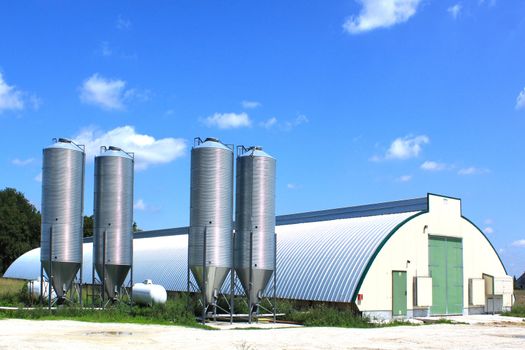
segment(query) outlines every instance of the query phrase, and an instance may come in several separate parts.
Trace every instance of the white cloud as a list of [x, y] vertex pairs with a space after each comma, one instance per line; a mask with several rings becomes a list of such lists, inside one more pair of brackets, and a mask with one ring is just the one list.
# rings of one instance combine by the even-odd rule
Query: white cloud
[[494, 229], [492, 227], [488, 226], [487, 228], [486, 226], [483, 230], [484, 233], [488, 234], [492, 234], [494, 233]]
[[150, 135], [136, 133], [134, 126], [121, 126], [107, 132], [98, 132], [92, 129], [86, 129], [80, 132], [80, 134], [73, 138], [77, 143], [85, 145], [89, 160], [92, 160], [94, 156], [99, 154], [100, 147], [113, 145], [119, 147], [128, 152], [133, 152], [135, 155], [135, 166], [136, 170], [143, 170], [152, 165], [169, 163], [184, 155], [186, 148], [186, 141], [182, 139], [170, 138], [156, 139]]
[[261, 106], [261, 103], [256, 101], [252, 101], [244, 100], [241, 103], [243, 108], [248, 109], [253, 109], [257, 108]]
[[269, 129], [276, 127], [283, 131], [290, 131], [295, 128], [301, 125], [309, 122], [309, 120], [306, 116], [301, 114], [293, 119], [282, 122], [278, 122], [278, 120], [276, 117], [272, 117], [259, 123], [259, 126], [264, 128]]
[[491, 219], [489, 218], [484, 220], [484, 224], [489, 225], [493, 224], [495, 222]]
[[204, 124], [209, 127], [217, 127], [220, 129], [230, 129], [246, 127], [251, 127], [251, 121], [249, 117], [246, 113], [238, 113], [240, 114], [232, 113], [216, 113], [208, 117], [203, 120]]
[[411, 158], [416, 157], [420, 154], [422, 149], [422, 145], [427, 144], [430, 142], [429, 136], [424, 135], [413, 137], [396, 138], [392, 143], [386, 154], [386, 159], [407, 159]]
[[447, 164], [433, 161], [425, 161], [425, 162], [421, 164], [420, 168], [427, 171], [439, 171], [444, 170], [447, 168]]
[[497, 0], [479, 0], [478, 3], [479, 5], [483, 5], [486, 4], [491, 7], [495, 5]]
[[430, 141], [429, 137], [425, 135], [414, 136], [416, 137], [409, 136], [397, 138], [392, 142], [384, 157], [376, 155], [370, 158], [371, 161], [378, 161], [394, 159], [404, 160], [416, 157], [420, 154], [422, 150], [422, 146], [429, 143]]
[[463, 168], [458, 171], [458, 175], [466, 176], [468, 175], [472, 175], [485, 174], [491, 171], [488, 169], [479, 168], [471, 166], [472, 167], [469, 167]]
[[416, 13], [419, 4], [422, 0], [355, 0], [363, 6], [358, 16], [353, 16], [346, 20], [343, 25], [343, 29], [347, 32], [352, 34], [356, 34], [369, 31], [378, 28], [384, 28], [392, 26], [396, 24], [405, 22]]
[[34, 110], [38, 110], [42, 104], [42, 99], [35, 95], [31, 95], [28, 97], [28, 101]]
[[277, 118], [273, 117], [271, 118], [269, 118], [269, 119], [259, 123], [260, 126], [266, 128], [266, 129], [270, 129], [271, 128], [277, 124]]
[[42, 181], [42, 172], [41, 172], [35, 176], [34, 179], [36, 181], [41, 183]]
[[305, 124], [309, 122], [309, 120], [306, 116], [301, 114], [302, 115], [299, 115], [294, 119], [293, 120], [284, 122], [281, 126], [281, 129], [288, 131], [303, 124]]
[[22, 110], [24, 107], [24, 102], [23, 95], [24, 93], [13, 86], [8, 85], [4, 79], [2, 74], [0, 71], [0, 114], [5, 110]]
[[[525, 87], [519, 94], [516, 100], [516, 104], [515, 108], [518, 109], [525, 109]], [[1, 93], [0, 95], [1, 97]]]
[[400, 176], [397, 180], [399, 182], [408, 182], [412, 180], [413, 176], [411, 175], [402, 175], [404, 176]]
[[300, 187], [300, 186], [294, 183], [288, 183], [287, 185], [287, 189], [294, 190], [299, 189]]
[[143, 199], [138, 199], [135, 203], [133, 207], [136, 210], [145, 211], [147, 207]]
[[92, 76], [85, 80], [80, 90], [80, 98], [82, 102], [95, 105], [110, 110], [120, 110], [124, 108], [124, 100], [133, 97], [133, 90], [125, 90], [126, 83], [124, 80], [116, 79], [108, 79], [101, 76], [97, 73], [92, 75]]
[[100, 52], [102, 56], [108, 57], [112, 55], [113, 53], [113, 52], [108, 42], [107, 41], [103, 41], [100, 46]]
[[116, 22], [116, 28], [120, 30], [128, 30], [130, 29], [132, 24], [130, 20], [129, 19], [124, 17], [121, 15], [119, 15]]
[[525, 239], [521, 239], [521, 240], [514, 241], [512, 244], [512, 246], [521, 247], [525, 247]]
[[462, 5], [459, 3], [449, 7], [447, 10], [452, 17], [452, 18], [457, 19], [460, 14], [462, 9]]
[[29, 164], [33, 162], [34, 162], [35, 159], [34, 158], [22, 159], [16, 158], [12, 160], [12, 164], [19, 166], [24, 166]]

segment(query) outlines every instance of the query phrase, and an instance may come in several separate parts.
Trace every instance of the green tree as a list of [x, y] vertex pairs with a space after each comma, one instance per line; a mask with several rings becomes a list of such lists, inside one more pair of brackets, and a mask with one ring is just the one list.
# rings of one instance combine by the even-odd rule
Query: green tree
[[[92, 215], [90, 216], [84, 216], [83, 236], [85, 237], [89, 237], [93, 236], [94, 224], [94, 216]], [[133, 222], [132, 231], [133, 233], [143, 231], [138, 226], [136, 222]]]
[[132, 232], [134, 233], [143, 231], [142, 229], [138, 227], [137, 223], [134, 220], [132, 227]]
[[40, 240], [40, 233], [41, 217], [39, 212], [25, 197], [22, 193], [12, 188], [6, 188], [0, 191], [0, 272], [3, 274], [9, 265], [17, 258], [24, 253], [39, 246]]
[[84, 216], [83, 232], [83, 236], [85, 237], [89, 237], [93, 236], [94, 220], [93, 215], [89, 216]]

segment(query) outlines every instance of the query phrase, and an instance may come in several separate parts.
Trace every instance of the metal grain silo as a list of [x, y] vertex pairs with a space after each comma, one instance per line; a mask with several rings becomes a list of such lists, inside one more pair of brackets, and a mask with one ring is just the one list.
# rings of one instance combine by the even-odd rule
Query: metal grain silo
[[85, 157], [84, 147], [76, 144], [68, 139], [54, 139], [55, 143], [43, 150], [42, 193], [42, 207], [41, 246], [41, 263], [47, 275], [52, 281], [52, 285], [59, 300], [63, 300], [82, 264], [83, 210], [83, 198]]
[[216, 298], [225, 279], [232, 267], [232, 235], [233, 225], [232, 221], [233, 209], [233, 147], [225, 145], [216, 139], [208, 138], [204, 141], [197, 138], [191, 153], [190, 219], [188, 261], [190, 269], [199, 287], [205, 298], [205, 308], [210, 304], [215, 304]]
[[101, 147], [101, 154], [95, 158], [94, 227], [94, 262], [96, 271], [109, 298], [114, 299], [120, 292], [120, 288], [123, 284], [132, 266], [133, 250], [133, 238], [132, 234], [133, 216], [134, 157], [132, 153], [128, 153], [117, 147], [111, 146], [107, 147]]
[[251, 305], [252, 309], [258, 304], [267, 285], [275, 269], [275, 249], [276, 245], [275, 232], [275, 198], [276, 160], [263, 151], [261, 147], [254, 147], [246, 148], [239, 145], [236, 163], [236, 204], [234, 254], [235, 269]]

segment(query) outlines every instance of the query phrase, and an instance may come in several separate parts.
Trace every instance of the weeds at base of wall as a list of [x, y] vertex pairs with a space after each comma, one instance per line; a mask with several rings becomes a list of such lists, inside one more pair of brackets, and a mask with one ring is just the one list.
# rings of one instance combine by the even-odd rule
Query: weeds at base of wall
[[38, 307], [31, 309], [0, 310], [0, 318], [30, 319], [33, 320], [64, 320], [64, 319], [89, 322], [103, 322], [126, 323], [148, 324], [173, 325], [193, 327], [207, 329], [213, 329], [210, 327], [204, 326], [196, 322], [194, 315], [188, 311], [186, 300], [179, 299], [177, 300], [169, 300], [166, 304], [149, 307], [134, 306], [132, 309], [129, 305], [121, 304], [112, 306], [102, 310], [93, 309], [88, 307], [63, 306], [50, 310], [44, 307]]
[[525, 305], [514, 305], [511, 311], [502, 313], [503, 316], [520, 317], [525, 317]]
[[286, 314], [285, 320], [301, 324], [307, 327], [331, 327], [354, 328], [377, 328], [399, 326], [413, 326], [415, 325], [407, 321], [396, 320], [391, 322], [385, 322], [381, 323], [373, 322], [368, 318], [355, 313], [347, 308], [324, 304], [318, 304], [314, 305], [302, 306], [290, 301], [284, 301], [282, 300], [277, 303], [278, 312]]
[[[67, 319], [90, 322], [114, 322], [147, 324], [178, 325], [211, 329], [211, 327], [203, 326], [196, 321], [195, 315], [200, 315], [201, 310], [198, 306], [198, 299], [195, 295], [189, 296], [185, 293], [177, 293], [171, 296], [165, 305], [156, 305], [152, 307], [145, 307], [135, 306], [131, 308], [125, 304], [119, 304], [103, 310], [95, 310], [88, 307], [81, 308], [72, 306], [63, 307], [50, 311], [46, 308], [37, 307], [31, 310], [0, 310], [0, 318], [11, 318], [51, 320]], [[374, 328], [398, 326], [415, 326], [407, 321], [375, 322], [358, 314], [348, 305], [324, 304], [285, 300], [277, 300], [276, 306], [277, 312], [286, 315], [278, 320], [304, 325], [310, 327]], [[18, 281], [16, 285], [10, 282], [8, 288], [2, 284], [0, 290], [0, 306], [13, 306], [21, 308], [29, 305], [27, 289], [25, 283]], [[235, 304], [235, 313], [248, 313], [248, 307], [241, 299], [236, 297]], [[525, 317], [525, 306], [515, 306], [512, 312], [503, 315]], [[271, 305], [265, 300], [263, 306], [270, 309]]]

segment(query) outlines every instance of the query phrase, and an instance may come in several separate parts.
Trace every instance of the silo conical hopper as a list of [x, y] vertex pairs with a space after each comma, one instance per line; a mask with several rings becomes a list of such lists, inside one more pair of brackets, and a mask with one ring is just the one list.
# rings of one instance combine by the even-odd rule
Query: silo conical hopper
[[133, 211], [134, 155], [116, 147], [101, 147], [101, 154], [95, 158], [95, 182], [94, 205], [94, 260], [95, 268], [99, 277], [103, 282], [105, 291], [110, 299], [114, 299], [119, 292], [132, 265], [133, 239], [132, 235]]
[[234, 257], [235, 269], [244, 290], [249, 299], [252, 309], [258, 304], [267, 285], [275, 269], [275, 196], [276, 160], [265, 152], [259, 147], [254, 146], [247, 149], [241, 146], [238, 150], [236, 174], [236, 215], [235, 219], [236, 230], [234, 246]]
[[214, 303], [222, 285], [232, 266], [232, 233], [233, 225], [232, 221], [233, 209], [233, 149], [213, 138], [207, 138], [203, 143], [199, 138], [191, 153], [191, 180], [190, 203], [189, 254], [188, 261], [189, 267], [201, 291], [205, 294], [206, 305]]
[[60, 303], [64, 298], [82, 264], [83, 210], [83, 197], [85, 154], [83, 146], [77, 145], [68, 139], [54, 139], [55, 143], [43, 150], [42, 191], [41, 259], [41, 263], [48, 277], [52, 277], [52, 285]]

